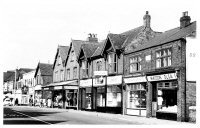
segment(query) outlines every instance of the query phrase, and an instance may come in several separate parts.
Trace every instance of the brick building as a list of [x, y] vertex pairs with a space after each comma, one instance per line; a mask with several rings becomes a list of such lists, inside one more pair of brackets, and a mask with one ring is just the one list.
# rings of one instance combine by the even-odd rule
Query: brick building
[[190, 18], [186, 11], [180, 19], [180, 27], [175, 28], [162, 33], [160, 33], [151, 39], [144, 40], [141, 42], [135, 41], [134, 44], [129, 45], [125, 48], [124, 57], [125, 55], [124, 61], [126, 62], [124, 65], [124, 78], [126, 89], [126, 93], [127, 99], [125, 109], [125, 114], [137, 115], [160, 118], [171, 119], [181, 121], [186, 121], [187, 115], [186, 94], [186, 37], [194, 34], [196, 30], [196, 22], [190, 22]]

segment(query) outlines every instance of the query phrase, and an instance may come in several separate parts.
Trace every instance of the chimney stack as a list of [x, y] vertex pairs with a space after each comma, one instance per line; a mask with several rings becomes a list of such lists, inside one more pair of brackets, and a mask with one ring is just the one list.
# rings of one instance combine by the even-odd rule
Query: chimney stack
[[146, 13], [143, 18], [144, 26], [145, 27], [151, 28], [150, 27], [150, 23], [151, 17], [148, 13], [150, 12], [146, 11]]
[[187, 27], [190, 23], [191, 19], [189, 15], [188, 17], [188, 11], [184, 11], [186, 12], [183, 12], [183, 15], [180, 19], [180, 28], [182, 28]]
[[94, 42], [92, 43], [96, 42], [97, 44], [98, 41], [97, 34], [93, 34], [89, 33], [88, 35], [88, 39], [86, 39], [90, 42]]

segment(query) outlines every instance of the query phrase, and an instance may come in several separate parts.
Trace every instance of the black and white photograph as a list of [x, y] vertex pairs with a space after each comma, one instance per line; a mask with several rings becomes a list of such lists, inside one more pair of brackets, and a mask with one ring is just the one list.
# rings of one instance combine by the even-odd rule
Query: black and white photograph
[[0, 52], [1, 60], [0, 72], [1, 82], [1, 118], [3, 127], [13, 127], [21, 125], [26, 126], [38, 126], [55, 125], [59, 127], [67, 125], [81, 127], [85, 125], [112, 127], [118, 126], [122, 127], [126, 126], [130, 127], [139, 126], [163, 126], [165, 125], [177, 127], [198, 127], [198, 89], [197, 85], [199, 80], [199, 51], [200, 45], [198, 40], [197, 27], [199, 15], [199, 9], [197, 0], [167, 0], [163, 1], [155, 0], [2, 0], [0, 3], [0, 38], [1, 48]]

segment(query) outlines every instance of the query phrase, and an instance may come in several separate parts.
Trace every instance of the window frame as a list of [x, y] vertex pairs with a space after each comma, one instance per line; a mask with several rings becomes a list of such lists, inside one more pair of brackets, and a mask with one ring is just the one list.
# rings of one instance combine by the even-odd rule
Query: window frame
[[[160, 49], [156, 50], [155, 55], [155, 67], [156, 69], [169, 67], [172, 66], [172, 47], [167, 47]], [[160, 52], [159, 56], [157, 56], [158, 54], [156, 53]], [[165, 59], [165, 63], [164, 61]]]
[[66, 75], [67, 73], [67, 80], [70, 80], [70, 68], [68, 68], [67, 71]]
[[[133, 73], [142, 71], [142, 59], [141, 54], [137, 54], [139, 55], [130, 56], [129, 59], [129, 73]], [[136, 69], [134, 72], [133, 68], [130, 67], [133, 65], [136, 65]], [[136, 58], [136, 60], [134, 63], [134, 58]], [[131, 59], [133, 59], [133, 62], [131, 62]], [[132, 71], [130, 70], [132, 69]], [[133, 67], [134, 67], [135, 66], [133, 66]]]
[[[77, 67], [74, 67], [73, 70], [73, 79], [77, 79]], [[76, 68], [76, 72], [75, 70]]]
[[117, 54], [113, 52], [109, 53], [108, 54], [108, 61], [107, 59], [108, 65], [107, 63], [108, 67], [108, 73], [111, 74], [117, 73], [117, 68], [118, 70], [117, 66], [118, 60]]

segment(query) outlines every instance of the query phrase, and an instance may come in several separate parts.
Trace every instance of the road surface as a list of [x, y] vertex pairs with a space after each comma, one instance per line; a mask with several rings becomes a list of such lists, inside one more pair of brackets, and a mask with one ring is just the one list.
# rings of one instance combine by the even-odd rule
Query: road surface
[[96, 114], [94, 114], [95, 112], [91, 114], [84, 114], [83, 112], [73, 111], [72, 112], [65, 109], [47, 108], [32, 107], [26, 106], [11, 106], [9, 107], [4, 107], [4, 122], [3, 120], [4, 125], [13, 124], [37, 124], [42, 125], [61, 124], [96, 124], [100, 125], [103, 124], [114, 124], [112, 125], [121, 124], [137, 124], [137, 122], [130, 121], [114, 118], [107, 118], [99, 116]]

